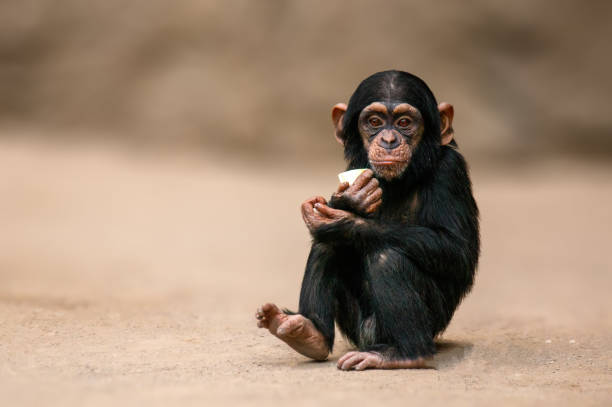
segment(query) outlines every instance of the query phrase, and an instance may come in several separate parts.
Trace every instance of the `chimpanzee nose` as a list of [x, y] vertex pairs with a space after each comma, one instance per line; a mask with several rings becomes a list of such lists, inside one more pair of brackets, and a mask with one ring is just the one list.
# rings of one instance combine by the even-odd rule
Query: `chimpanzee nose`
[[395, 135], [393, 131], [388, 130], [383, 132], [381, 135], [380, 143], [381, 147], [385, 148], [386, 149], [391, 150], [397, 147], [400, 143], [400, 142], [399, 138]]

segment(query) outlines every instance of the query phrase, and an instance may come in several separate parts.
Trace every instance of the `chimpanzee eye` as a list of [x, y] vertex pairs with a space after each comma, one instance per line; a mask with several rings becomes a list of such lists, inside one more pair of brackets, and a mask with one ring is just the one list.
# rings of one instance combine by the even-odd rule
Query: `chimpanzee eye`
[[410, 125], [411, 121], [407, 118], [402, 118], [397, 122], [397, 126], [403, 128], [407, 127]]
[[382, 120], [377, 117], [374, 116], [368, 119], [368, 123], [373, 127], [380, 127], [382, 124]]

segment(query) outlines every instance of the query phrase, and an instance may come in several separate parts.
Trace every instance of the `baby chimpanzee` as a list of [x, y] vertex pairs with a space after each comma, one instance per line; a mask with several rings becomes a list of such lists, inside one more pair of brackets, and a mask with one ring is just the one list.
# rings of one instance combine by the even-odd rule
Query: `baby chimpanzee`
[[384, 71], [370, 76], [359, 85], [348, 104], [338, 104], [331, 109], [337, 139], [343, 146], [349, 169], [367, 168], [352, 184], [342, 183], [329, 201], [317, 195], [302, 204], [302, 216], [313, 238], [301, 290], [298, 313], [282, 310], [270, 302], [257, 310], [258, 326], [267, 329], [298, 352], [317, 361], [326, 359], [334, 344], [334, 320], [341, 331], [358, 349], [339, 358], [338, 365], [341, 370], [376, 368], [419, 368], [435, 353], [434, 337], [446, 328], [458, 304], [472, 286], [479, 255], [478, 210], [473, 197], [466, 164], [453, 139], [453, 107], [447, 103], [439, 104], [426, 84], [414, 75], [399, 71]]

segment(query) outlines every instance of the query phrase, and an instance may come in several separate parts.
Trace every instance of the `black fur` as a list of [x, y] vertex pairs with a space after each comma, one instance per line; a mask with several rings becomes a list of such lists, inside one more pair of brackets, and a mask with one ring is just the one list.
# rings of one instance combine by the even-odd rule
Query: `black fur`
[[400, 179], [389, 182], [379, 179], [383, 192], [383, 204], [373, 216], [322, 227], [313, 232], [313, 243], [307, 263], [299, 301], [299, 313], [310, 319], [325, 337], [331, 351], [334, 340], [334, 320], [345, 336], [360, 349], [377, 351], [391, 359], [410, 359], [430, 356], [435, 352], [434, 337], [446, 328], [458, 304], [472, 286], [479, 255], [478, 209], [473, 198], [466, 163], [454, 144], [440, 147], [440, 118], [435, 97], [422, 80], [408, 73], [397, 71], [386, 71], [372, 75], [361, 83], [350, 99], [344, 122], [345, 157], [349, 168], [370, 168], [357, 126], [357, 120], [362, 108], [375, 101], [407, 102], [420, 110], [424, 121], [425, 131], [408, 168]]

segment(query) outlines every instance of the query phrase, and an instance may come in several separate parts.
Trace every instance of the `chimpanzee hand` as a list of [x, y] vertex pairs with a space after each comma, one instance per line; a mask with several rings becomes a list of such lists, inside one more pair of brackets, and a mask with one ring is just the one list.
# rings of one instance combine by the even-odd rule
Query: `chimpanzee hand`
[[379, 208], [382, 203], [382, 190], [377, 179], [373, 177], [374, 173], [371, 169], [367, 169], [359, 175], [351, 186], [346, 182], [340, 184], [337, 191], [331, 198], [330, 203], [334, 208], [351, 211], [361, 216], [367, 216], [373, 213]]
[[326, 200], [322, 197], [318, 196], [307, 200], [302, 204], [301, 208], [302, 216], [306, 225], [310, 232], [313, 232], [322, 226], [332, 224], [344, 220], [354, 218], [354, 215], [346, 211], [332, 208], [328, 206]]

